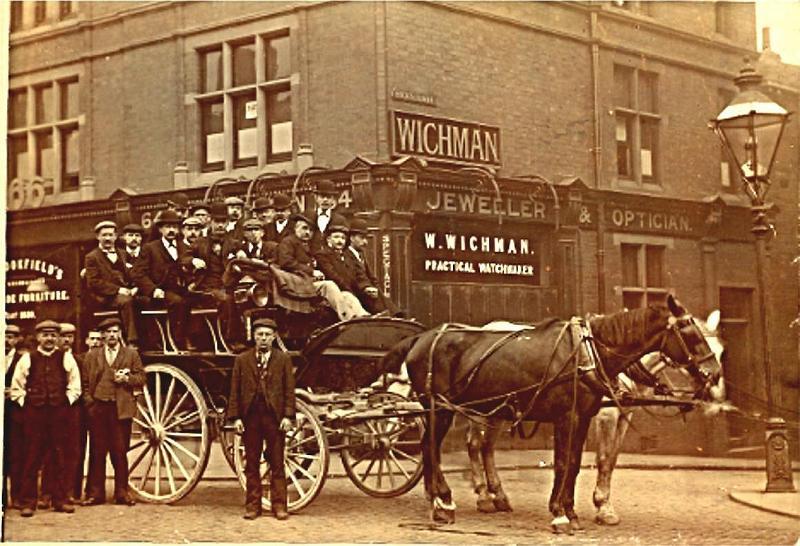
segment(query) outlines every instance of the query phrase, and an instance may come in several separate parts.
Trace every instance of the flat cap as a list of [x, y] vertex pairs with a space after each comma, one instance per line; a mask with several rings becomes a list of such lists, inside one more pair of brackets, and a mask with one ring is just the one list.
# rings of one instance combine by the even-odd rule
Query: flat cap
[[272, 329], [273, 331], [277, 329], [277, 325], [276, 325], [275, 321], [269, 318], [260, 318], [253, 322], [252, 329], [254, 331], [260, 327], [266, 327]]
[[268, 198], [262, 197], [256, 200], [253, 207], [253, 211], [259, 211], [269, 209], [274, 207], [271, 201]]
[[156, 216], [153, 223], [157, 226], [163, 224], [180, 224], [182, 220], [180, 216], [174, 211], [170, 210], [164, 210], [159, 212]]
[[226, 206], [235, 205], [243, 206], [244, 205], [244, 201], [240, 198], [235, 196], [230, 196], [225, 198], [224, 203]]
[[255, 218], [249, 218], [243, 222], [242, 226], [245, 230], [254, 228], [263, 229], [263, 224], [259, 219]]
[[74, 324], [64, 322], [66, 323], [60, 323], [59, 325], [61, 334], [71, 333], [75, 333], [76, 332], [76, 328]]
[[191, 226], [202, 227], [203, 223], [201, 219], [197, 217], [193, 216], [189, 216], [183, 220], [182, 225], [185, 226]]
[[106, 330], [114, 326], [118, 326], [121, 327], [121, 320], [116, 317], [110, 317], [100, 322], [97, 328], [101, 332]]
[[323, 179], [318, 182], [316, 188], [315, 192], [323, 195], [338, 196], [339, 192], [332, 181], [327, 179]]
[[366, 234], [368, 231], [368, 225], [365, 219], [359, 218], [353, 218], [350, 223], [350, 234]]
[[274, 196], [273, 201], [273, 205], [276, 210], [282, 210], [291, 208], [292, 203], [290, 197], [283, 193], [279, 193]]
[[110, 220], [104, 220], [97, 223], [94, 228], [95, 233], [99, 232], [101, 229], [110, 227], [115, 229], [115, 231], [117, 227], [116, 223]]
[[7, 324], [6, 326], [5, 333], [7, 334], [18, 335], [16, 336], [21, 335], [21, 331], [20, 327], [14, 324]]
[[196, 212], [201, 210], [210, 211], [210, 205], [204, 202], [200, 202], [202, 203], [195, 204], [191, 206], [189, 210], [191, 214], [196, 214]]
[[305, 222], [310, 225], [312, 225], [312, 222], [308, 217], [301, 213], [295, 213], [290, 216], [290, 220], [295, 223], [299, 221], [301, 221]]
[[182, 208], [188, 208], [189, 204], [189, 200], [187, 195], [182, 192], [177, 192], [167, 199], [167, 204], [175, 207]]
[[137, 233], [141, 234], [145, 233], [143, 227], [139, 224], [131, 223], [133, 224], [128, 224], [123, 227], [123, 233]]
[[36, 332], [43, 331], [51, 331], [60, 332], [60, 326], [58, 322], [51, 320], [43, 320], [36, 324], [35, 329]]
[[223, 220], [227, 220], [227, 209], [225, 204], [221, 203], [215, 203], [211, 206], [210, 215], [212, 219]]

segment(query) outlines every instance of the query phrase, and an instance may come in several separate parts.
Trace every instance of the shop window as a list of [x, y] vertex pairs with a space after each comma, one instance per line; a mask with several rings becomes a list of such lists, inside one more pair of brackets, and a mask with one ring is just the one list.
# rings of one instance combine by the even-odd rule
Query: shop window
[[9, 123], [7, 168], [9, 183], [29, 184], [38, 179], [44, 186], [45, 194], [77, 190], [79, 186], [80, 157], [79, 134], [79, 83], [77, 78], [71, 77], [52, 81], [39, 82], [24, 87], [12, 88], [9, 93], [8, 114]]
[[664, 266], [665, 246], [661, 245], [635, 244], [621, 243], [622, 271], [622, 303], [625, 308], [632, 309], [663, 301], [667, 293], [664, 276]]
[[658, 184], [659, 142], [660, 117], [658, 113], [658, 83], [657, 74], [621, 65], [614, 65], [614, 77], [615, 130], [617, 165], [617, 173], [620, 179], [640, 184]]
[[196, 98], [200, 110], [201, 150], [202, 171], [227, 170], [290, 160], [293, 148], [293, 126], [291, 112], [291, 87], [290, 36], [285, 33], [236, 40], [198, 49], [200, 74], [199, 91]]

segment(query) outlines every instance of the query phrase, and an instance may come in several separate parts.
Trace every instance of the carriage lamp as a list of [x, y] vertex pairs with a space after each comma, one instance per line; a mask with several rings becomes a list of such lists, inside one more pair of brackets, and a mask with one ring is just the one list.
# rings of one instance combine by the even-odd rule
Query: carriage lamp
[[[766, 272], [768, 264], [767, 243], [774, 230], [767, 217], [771, 205], [765, 200], [771, 184], [769, 177], [783, 132], [790, 115], [788, 111], [773, 101], [758, 89], [763, 79], [746, 59], [744, 66], [734, 80], [740, 91], [709, 125], [721, 140], [731, 161], [736, 165], [744, 192], [750, 200], [753, 224], [751, 230], [755, 238], [759, 314], [762, 326], [762, 365], [764, 369], [767, 410], [768, 417], [773, 417], [774, 404], [773, 381], [770, 357], [769, 330], [769, 310], [766, 294]], [[785, 471], [784, 457], [788, 457], [788, 449], [782, 450], [772, 449], [775, 438], [785, 440], [786, 436], [768, 427], [767, 436], [767, 492], [776, 490], [770, 484], [784, 481], [786, 477], [775, 475]], [[791, 484], [791, 466], [789, 462], [789, 479]]]

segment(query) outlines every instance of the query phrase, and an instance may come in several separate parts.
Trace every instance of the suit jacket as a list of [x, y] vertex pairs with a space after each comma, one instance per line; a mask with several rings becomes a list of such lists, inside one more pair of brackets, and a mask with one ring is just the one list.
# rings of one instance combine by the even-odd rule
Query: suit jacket
[[144, 245], [139, 260], [135, 263], [131, 273], [132, 278], [144, 296], [151, 297], [155, 289], [159, 288], [183, 294], [187, 283], [179, 258], [186, 253], [182, 241], [177, 241], [178, 259], [174, 261], [164, 246], [160, 238]]
[[103, 251], [96, 247], [86, 255], [84, 259], [87, 286], [92, 295], [98, 300], [102, 300], [106, 298], [116, 296], [120, 287], [131, 287], [132, 283], [128, 275], [125, 259], [125, 255], [117, 250], [117, 263], [112, 263]]
[[292, 234], [287, 236], [279, 243], [277, 251], [277, 261], [278, 267], [286, 271], [302, 276], [311, 277], [315, 268], [315, 261], [311, 253], [310, 247], [308, 242], [301, 241], [296, 235]]
[[337, 284], [339, 289], [355, 293], [371, 285], [363, 270], [353, 267], [347, 263], [345, 254], [351, 252], [345, 248], [343, 253], [338, 253], [325, 244], [315, 256], [317, 263], [318, 269], [324, 274], [326, 279], [331, 280]]
[[115, 384], [115, 396], [118, 419], [129, 419], [135, 417], [137, 410], [134, 394], [134, 388], [141, 388], [145, 383], [146, 377], [144, 367], [137, 351], [127, 347], [120, 346], [116, 357], [113, 363], [109, 364], [106, 359], [105, 348], [95, 348], [86, 353], [81, 370], [82, 399], [86, 407], [90, 408], [95, 401], [94, 396], [98, 384], [106, 367], [111, 366], [113, 370], [128, 368], [130, 372], [129, 383]]
[[349, 247], [344, 250], [345, 262], [349, 268], [356, 269], [360, 271], [359, 275], [363, 275], [367, 279], [369, 283], [367, 286], [372, 286], [377, 288], [379, 286], [377, 278], [372, 271], [363, 253], [359, 252], [360, 260], [353, 254], [353, 249]]
[[[225, 268], [224, 240], [213, 241], [208, 237], [197, 237], [192, 246], [181, 258], [182, 265], [192, 281], [196, 283], [195, 289], [200, 291], [223, 288], [223, 275]], [[192, 258], [198, 258], [205, 261], [206, 267], [195, 271], [191, 263]]]
[[284, 238], [292, 233], [291, 222], [287, 222], [287, 223], [282, 232], [278, 232], [275, 222], [273, 221], [266, 225], [265, 228], [264, 240], [271, 241], [278, 243]]
[[[249, 275], [258, 282], [263, 283], [269, 279], [269, 270], [265, 268], [263, 270], [256, 265], [252, 267], [239, 266], [239, 271], [235, 270], [230, 263], [228, 263], [223, 276], [223, 283], [225, 287], [235, 287], [245, 275]], [[250, 251], [250, 245], [247, 241], [243, 241], [238, 245], [230, 249], [235, 256], [239, 251], [243, 251], [248, 259], [259, 260], [268, 263], [274, 262], [276, 251], [276, 243], [262, 240], [260, 249], [253, 252]]]
[[277, 347], [273, 345], [264, 377], [260, 379], [257, 364], [256, 349], [252, 348], [238, 355], [235, 360], [232, 375], [230, 396], [228, 402], [226, 415], [228, 419], [244, 419], [260, 387], [265, 400], [275, 412], [279, 420], [288, 417], [294, 420], [295, 414], [295, 381], [291, 358], [284, 352]]

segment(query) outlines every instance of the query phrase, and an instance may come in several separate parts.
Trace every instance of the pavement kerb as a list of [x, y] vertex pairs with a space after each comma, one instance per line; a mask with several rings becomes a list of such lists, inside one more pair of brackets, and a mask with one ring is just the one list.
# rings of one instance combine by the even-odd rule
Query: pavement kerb
[[750, 490], [734, 489], [728, 492], [729, 497], [735, 502], [770, 513], [791, 517], [796, 519], [800, 519], [800, 493], [796, 492], [777, 492], [765, 493], [760, 490]]

